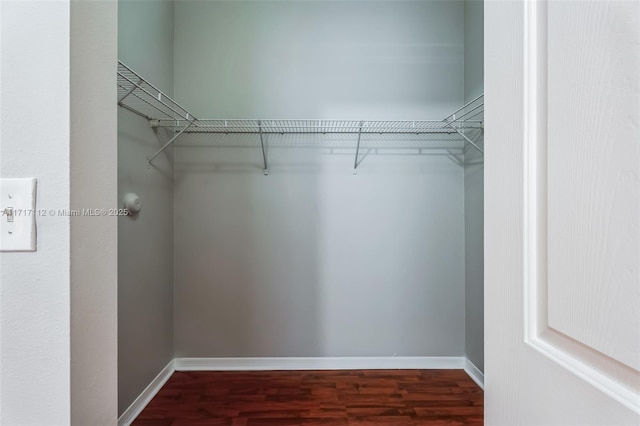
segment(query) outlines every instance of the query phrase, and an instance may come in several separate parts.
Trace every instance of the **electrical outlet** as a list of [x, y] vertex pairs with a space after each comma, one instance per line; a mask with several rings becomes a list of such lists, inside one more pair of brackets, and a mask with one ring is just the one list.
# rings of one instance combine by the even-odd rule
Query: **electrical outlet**
[[36, 178], [21, 178], [19, 179], [0, 179], [0, 251], [5, 252], [36, 251]]

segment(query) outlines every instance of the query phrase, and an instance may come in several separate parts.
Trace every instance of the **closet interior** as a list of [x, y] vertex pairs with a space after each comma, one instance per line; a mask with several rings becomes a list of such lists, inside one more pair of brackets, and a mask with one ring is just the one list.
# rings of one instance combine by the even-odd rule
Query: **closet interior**
[[136, 193], [143, 208], [136, 214], [118, 218], [119, 414], [123, 414], [167, 365], [179, 370], [262, 368], [294, 365], [330, 368], [467, 368], [481, 384], [483, 365], [483, 1], [236, 1], [210, 2], [185, 0], [148, 2], [119, 0], [118, 127], [118, 197]]

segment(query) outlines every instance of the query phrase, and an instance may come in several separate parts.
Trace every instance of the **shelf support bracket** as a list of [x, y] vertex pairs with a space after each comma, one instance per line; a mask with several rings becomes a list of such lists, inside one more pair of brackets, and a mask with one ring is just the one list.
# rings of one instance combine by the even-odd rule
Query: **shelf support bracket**
[[136, 84], [135, 82], [132, 87], [118, 100], [118, 105], [122, 105], [121, 104], [124, 100], [126, 98], [138, 88], [144, 81], [141, 77]]
[[195, 121], [195, 119], [193, 119], [183, 128], [166, 143], [154, 154], [147, 160], [147, 167], [150, 167], [152, 161], [168, 147], [174, 143]]
[[484, 155], [484, 153], [482, 149], [478, 147], [478, 145], [472, 141], [469, 137], [467, 137], [464, 133], [457, 129], [455, 129], [458, 134], [459, 134], [470, 144], [478, 151], [483, 155]]
[[364, 122], [360, 122], [359, 125], [358, 137], [356, 149], [353, 174], [357, 175], [358, 160], [359, 150], [361, 138], [363, 123]]
[[[449, 127], [456, 131], [461, 137], [463, 137], [466, 142], [467, 142], [483, 155], [484, 155], [484, 153], [482, 149], [473, 141], [457, 128], [455, 127], [451, 124], [452, 122], [445, 119], [445, 121]], [[456, 113], [452, 114], [454, 120], [453, 121], [455, 121], [455, 114]]]
[[268, 175], [268, 168], [265, 149], [263, 138], [263, 134], [262, 130], [261, 121], [258, 121], [259, 133], [263, 159], [264, 167], [264, 176]]

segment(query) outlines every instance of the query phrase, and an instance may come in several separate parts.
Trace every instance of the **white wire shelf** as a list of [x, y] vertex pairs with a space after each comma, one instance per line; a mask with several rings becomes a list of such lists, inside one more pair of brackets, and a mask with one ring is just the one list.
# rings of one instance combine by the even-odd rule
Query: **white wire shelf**
[[[195, 121], [187, 128], [186, 133], [277, 133], [281, 134], [298, 133], [320, 133], [324, 134], [347, 133], [355, 134], [359, 133], [366, 134], [400, 134], [457, 133], [457, 130], [480, 129], [483, 124], [481, 120], [468, 121], [454, 120], [449, 121], [437, 120], [403, 121], [373, 121], [351, 120], [225, 120], [201, 119]], [[153, 121], [152, 126], [178, 130], [184, 128], [187, 123], [183, 120], [170, 120], [162, 119]]]
[[[398, 135], [397, 141], [407, 141], [407, 136], [422, 137], [427, 144], [438, 142], [444, 143], [443, 147], [450, 146], [452, 142], [467, 143], [483, 154], [482, 150], [471, 137], [472, 130], [483, 130], [484, 96], [482, 95], [469, 102], [442, 120], [411, 120], [389, 121], [349, 120], [321, 120], [197, 119], [190, 112], [154, 86], [126, 65], [119, 61], [117, 75], [118, 97], [118, 105], [148, 120], [152, 127], [165, 129], [172, 133], [173, 137], [148, 159], [148, 165], [161, 153], [183, 135], [188, 139], [194, 139], [190, 136], [212, 134], [259, 134], [259, 141], [262, 151], [266, 175], [268, 172], [264, 135], [311, 135], [315, 134], [334, 135], [358, 135], [351, 143], [355, 145], [354, 174], [358, 164], [358, 155], [361, 144], [371, 144], [373, 136]], [[385, 139], [389, 146], [393, 146], [391, 139]], [[416, 141], [411, 139], [414, 146]]]
[[118, 104], [122, 107], [127, 109], [151, 121], [160, 119], [176, 121], [177, 120], [189, 121], [195, 119], [188, 111], [176, 102], [119, 60], [117, 74]]
[[444, 121], [451, 123], [465, 123], [482, 122], [484, 118], [484, 95], [482, 94], [463, 105], [463, 106], [445, 118]]

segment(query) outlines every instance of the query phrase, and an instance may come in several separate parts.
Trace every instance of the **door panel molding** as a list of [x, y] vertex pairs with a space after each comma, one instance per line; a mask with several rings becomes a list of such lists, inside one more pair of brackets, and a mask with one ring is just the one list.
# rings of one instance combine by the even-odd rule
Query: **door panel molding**
[[546, 2], [524, 2], [524, 55], [525, 59], [524, 92], [524, 187], [524, 248], [524, 329], [525, 342], [534, 349], [637, 413], [640, 413], [640, 371], [589, 345], [550, 327], [549, 323], [548, 240], [548, 139], [547, 114], [549, 101], [547, 88], [548, 68], [548, 50], [547, 46], [548, 14]]

